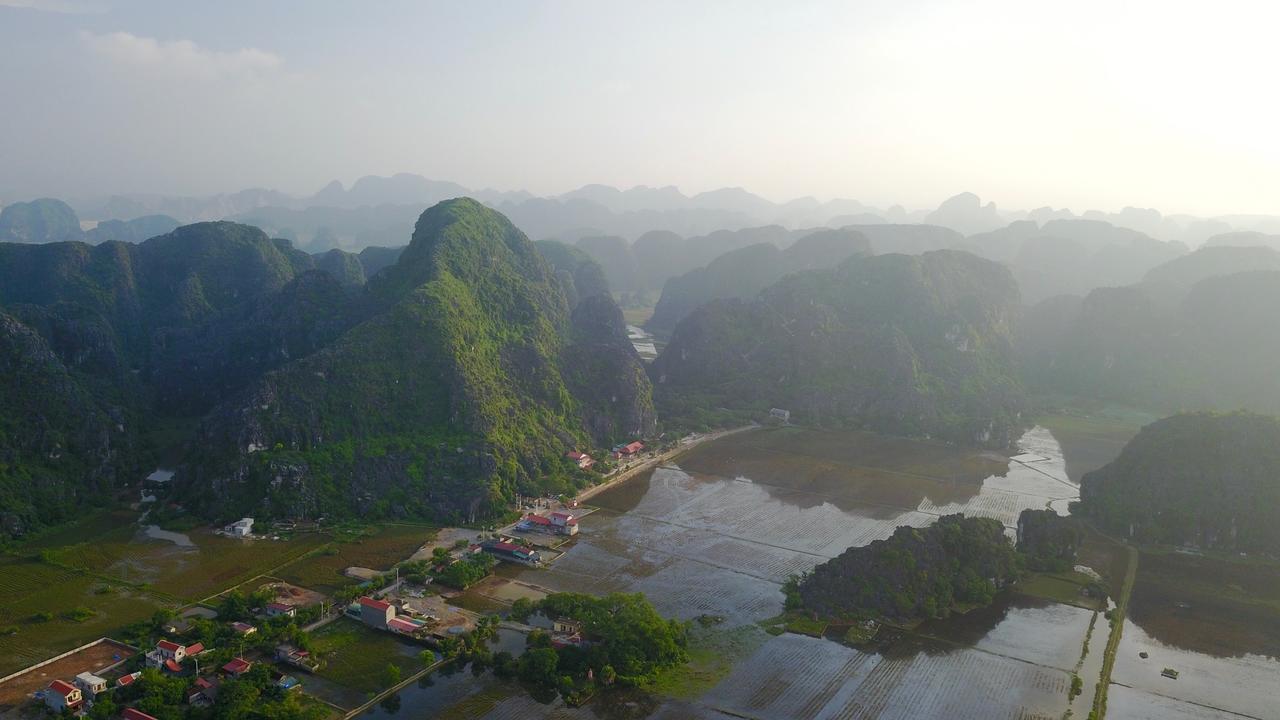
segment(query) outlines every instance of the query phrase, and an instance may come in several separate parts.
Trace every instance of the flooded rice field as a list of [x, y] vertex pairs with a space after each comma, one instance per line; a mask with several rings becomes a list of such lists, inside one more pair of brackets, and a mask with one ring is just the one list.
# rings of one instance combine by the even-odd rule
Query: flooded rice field
[[[995, 518], [1012, 530], [1022, 509], [1048, 507], [1064, 514], [1079, 489], [1068, 477], [1062, 452], [1050, 431], [1037, 427], [1023, 437], [1015, 458], [865, 433], [804, 431], [786, 428], [745, 433], [702, 446], [680, 457], [678, 466], [663, 467], [597, 495], [591, 502], [599, 507], [568, 552], [548, 569], [503, 566], [501, 579], [552, 591], [643, 592], [663, 614], [688, 620], [704, 614], [724, 617], [721, 633], [746, 633], [750, 638], [703, 690], [678, 699], [641, 693], [609, 693], [581, 708], [568, 708], [555, 698], [534, 698], [517, 685], [462, 673], [404, 694], [405, 715], [504, 720], [511, 718], [749, 718], [951, 718], [956, 719], [1085, 717], [1109, 627], [1092, 610], [1008, 595], [992, 606], [879, 639], [874, 647], [854, 647], [832, 640], [789, 634], [769, 637], [755, 624], [782, 612], [781, 582], [851, 547], [886, 537], [899, 525], [925, 526], [943, 514], [958, 512]], [[1277, 695], [1277, 668], [1266, 658], [1236, 658], [1234, 678], [1205, 679], [1179, 686], [1200, 705], [1167, 694], [1147, 665], [1135, 666], [1138, 649], [1157, 643], [1133, 626], [1126, 631], [1108, 716], [1126, 718], [1278, 717], [1260, 704], [1267, 695]], [[1262, 689], [1220, 700], [1236, 716], [1214, 709], [1214, 681], [1229, 689], [1244, 681]], [[1085, 679], [1086, 693], [1072, 702], [1068, 696], [1073, 671]], [[1180, 656], [1175, 662], [1193, 672], [1201, 660]], [[383, 716], [399, 714], [398, 705], [370, 711]]]

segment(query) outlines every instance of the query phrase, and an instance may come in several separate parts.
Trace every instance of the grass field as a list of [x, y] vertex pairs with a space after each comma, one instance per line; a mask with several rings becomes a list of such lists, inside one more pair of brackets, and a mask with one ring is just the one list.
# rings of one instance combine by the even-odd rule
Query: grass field
[[[249, 541], [218, 536], [205, 527], [186, 534], [194, 546], [183, 547], [166, 540], [154, 540], [141, 535], [134, 514], [127, 511], [89, 518], [78, 528], [65, 529], [41, 539], [31, 549], [40, 549], [45, 557], [58, 564], [85, 569], [131, 583], [144, 584], [156, 592], [186, 600], [198, 600], [214, 595], [308, 553], [326, 542], [328, 537], [318, 534], [303, 534], [289, 540], [274, 541], [264, 540]], [[73, 537], [78, 542], [55, 545]]]
[[393, 664], [400, 669], [400, 677], [405, 678], [426, 667], [419, 654], [427, 648], [403, 641], [389, 633], [375, 630], [345, 617], [321, 627], [313, 636], [314, 649], [323, 658], [324, 666], [317, 674], [322, 678], [342, 686], [366, 693], [376, 693], [390, 686], [387, 676], [387, 665]]
[[1082, 591], [1094, 581], [1090, 576], [1072, 571], [1056, 573], [1033, 573], [1019, 581], [1014, 587], [1015, 591], [1022, 594], [1046, 599], [1091, 610], [1101, 610], [1103, 598], [1085, 596]]
[[[150, 617], [161, 604], [157, 599], [137, 590], [104, 582], [87, 573], [60, 568], [35, 560], [6, 557], [0, 559], [0, 625], [17, 632], [0, 635], [0, 677], [113, 632], [120, 627]], [[81, 620], [70, 619], [77, 607], [87, 609], [91, 614]], [[53, 616], [47, 620], [39, 620], [34, 617], [43, 611]]]
[[645, 689], [653, 693], [681, 699], [694, 699], [712, 688], [728, 675], [735, 663], [750, 656], [770, 637], [758, 628], [750, 625], [726, 629], [722, 627], [703, 628], [694, 623], [691, 628], [688, 651], [689, 663], [661, 672], [654, 683]]
[[413, 554], [419, 547], [434, 536], [436, 528], [413, 525], [386, 525], [363, 532], [338, 537], [328, 547], [314, 551], [274, 573], [277, 577], [296, 585], [327, 593], [356, 582], [342, 575], [344, 568], [355, 566], [384, 571]]
[[642, 326], [652, 317], [655, 308], [651, 306], [643, 307], [629, 307], [623, 309], [624, 320], [628, 324], [636, 326]]

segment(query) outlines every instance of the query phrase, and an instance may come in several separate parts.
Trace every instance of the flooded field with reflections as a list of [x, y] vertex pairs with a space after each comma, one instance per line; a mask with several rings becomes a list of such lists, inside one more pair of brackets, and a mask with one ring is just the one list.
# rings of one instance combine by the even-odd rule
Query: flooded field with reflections
[[[1109, 697], [1108, 717], [1136, 720], [1151, 718], [1280, 718], [1280, 569], [1260, 562], [1236, 562], [1179, 553], [1142, 553], [1128, 619], [1117, 655]], [[1179, 672], [1176, 680], [1161, 676], [1164, 667]]]
[[[1014, 457], [865, 433], [803, 431], [790, 428], [749, 432], [699, 447], [666, 466], [595, 496], [591, 503], [601, 508], [583, 522], [581, 534], [564, 556], [548, 569], [502, 566], [500, 582], [517, 582], [554, 591], [643, 592], [662, 613], [688, 620], [706, 613], [726, 618], [713, 632], [751, 636], [714, 680], [694, 694], [677, 699], [642, 693], [608, 693], [582, 708], [568, 708], [555, 698], [535, 698], [518, 685], [462, 673], [405, 695], [401, 708], [379, 707], [374, 714], [420, 717], [424, 708], [437, 717], [499, 720], [537, 718], [748, 718], [953, 718], [959, 720], [1058, 718], [1086, 716], [1109, 626], [1087, 609], [1007, 595], [990, 607], [945, 620], [927, 622], [911, 633], [885, 634], [874, 647], [852, 647], [837, 641], [786, 634], [770, 638], [754, 624], [782, 612], [781, 585], [789, 575], [807, 570], [848, 548], [889, 536], [898, 525], [925, 526], [941, 515], [956, 512], [996, 518], [1012, 531], [1021, 509], [1050, 507], [1062, 513], [1078, 494], [1054, 435], [1039, 426], [1025, 434]], [[1109, 717], [1203, 719], [1237, 716], [1151, 692], [1148, 665], [1134, 666], [1138, 646], [1155, 647], [1156, 641], [1130, 625], [1117, 664], [1117, 685], [1112, 687]], [[1235, 697], [1234, 711], [1247, 717], [1280, 718], [1257, 704], [1265, 694], [1279, 695], [1280, 672], [1271, 660], [1251, 656], [1234, 660], [1235, 678], [1214, 680]], [[1134, 594], [1133, 609], [1150, 621], [1159, 616], [1160, 591]], [[1073, 670], [1085, 679], [1086, 693], [1069, 705], [1068, 694]], [[1181, 654], [1176, 661], [1192, 673], [1215, 666]], [[1196, 681], [1180, 685], [1189, 693], [1212, 697], [1212, 688]], [[1241, 682], [1254, 685], [1253, 693], [1230, 690]], [[1152, 564], [1148, 587], [1156, 587], [1158, 565]], [[1086, 635], [1090, 637], [1090, 656], [1082, 657]]]

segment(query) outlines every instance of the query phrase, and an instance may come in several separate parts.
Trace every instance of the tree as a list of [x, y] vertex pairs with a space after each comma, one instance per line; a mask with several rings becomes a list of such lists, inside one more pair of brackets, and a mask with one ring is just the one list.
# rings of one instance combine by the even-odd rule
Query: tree
[[384, 670], [383, 679], [385, 687], [392, 687], [398, 684], [401, 680], [401, 671], [400, 667], [392, 663], [388, 663]]
[[519, 675], [522, 680], [543, 685], [550, 685], [557, 682], [558, 656], [555, 650], [549, 647], [540, 647], [526, 650], [519, 660]]

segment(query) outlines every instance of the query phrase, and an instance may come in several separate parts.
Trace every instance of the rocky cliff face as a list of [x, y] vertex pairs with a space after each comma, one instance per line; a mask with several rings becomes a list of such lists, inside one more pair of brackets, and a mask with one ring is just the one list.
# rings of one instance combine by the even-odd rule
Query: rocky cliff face
[[821, 426], [861, 427], [899, 434], [925, 436], [999, 448], [1008, 447], [1020, 432], [1023, 397], [1016, 375], [1010, 338], [1018, 303], [1017, 288], [1006, 268], [963, 252], [939, 251], [917, 256], [893, 255], [852, 258], [835, 269], [797, 273], [764, 290], [754, 301], [713, 301], [679, 323], [667, 348], [651, 366], [659, 410], [666, 419], [700, 427], [764, 415], [772, 406], [790, 410], [794, 421]]
[[582, 401], [583, 422], [597, 446], [608, 447], [621, 441], [652, 436], [656, 429], [656, 413], [653, 405], [651, 385], [641, 360], [628, 337], [622, 312], [607, 294], [596, 294], [581, 301], [572, 314], [572, 340], [563, 358], [568, 386]]
[[43, 523], [69, 519], [78, 506], [109, 494], [115, 485], [117, 472], [139, 469], [134, 447], [136, 428], [131, 426], [123, 409], [95, 399], [37, 332], [8, 314], [0, 313], [0, 397], [5, 398], [0, 413], [0, 535], [19, 535]]
[[363, 305], [368, 315], [323, 349], [268, 374], [235, 399], [219, 407], [202, 429], [202, 440], [181, 473], [182, 481], [211, 512], [263, 506], [280, 513], [350, 513], [468, 519], [490, 516], [504, 507], [513, 494], [569, 488], [575, 477], [563, 458], [565, 451], [654, 426], [648, 386], [626, 339], [619, 312], [608, 296], [598, 293], [580, 301], [572, 317], [563, 288], [533, 244], [501, 215], [468, 199], [443, 202], [421, 215], [410, 244], [395, 263], [372, 278]]

